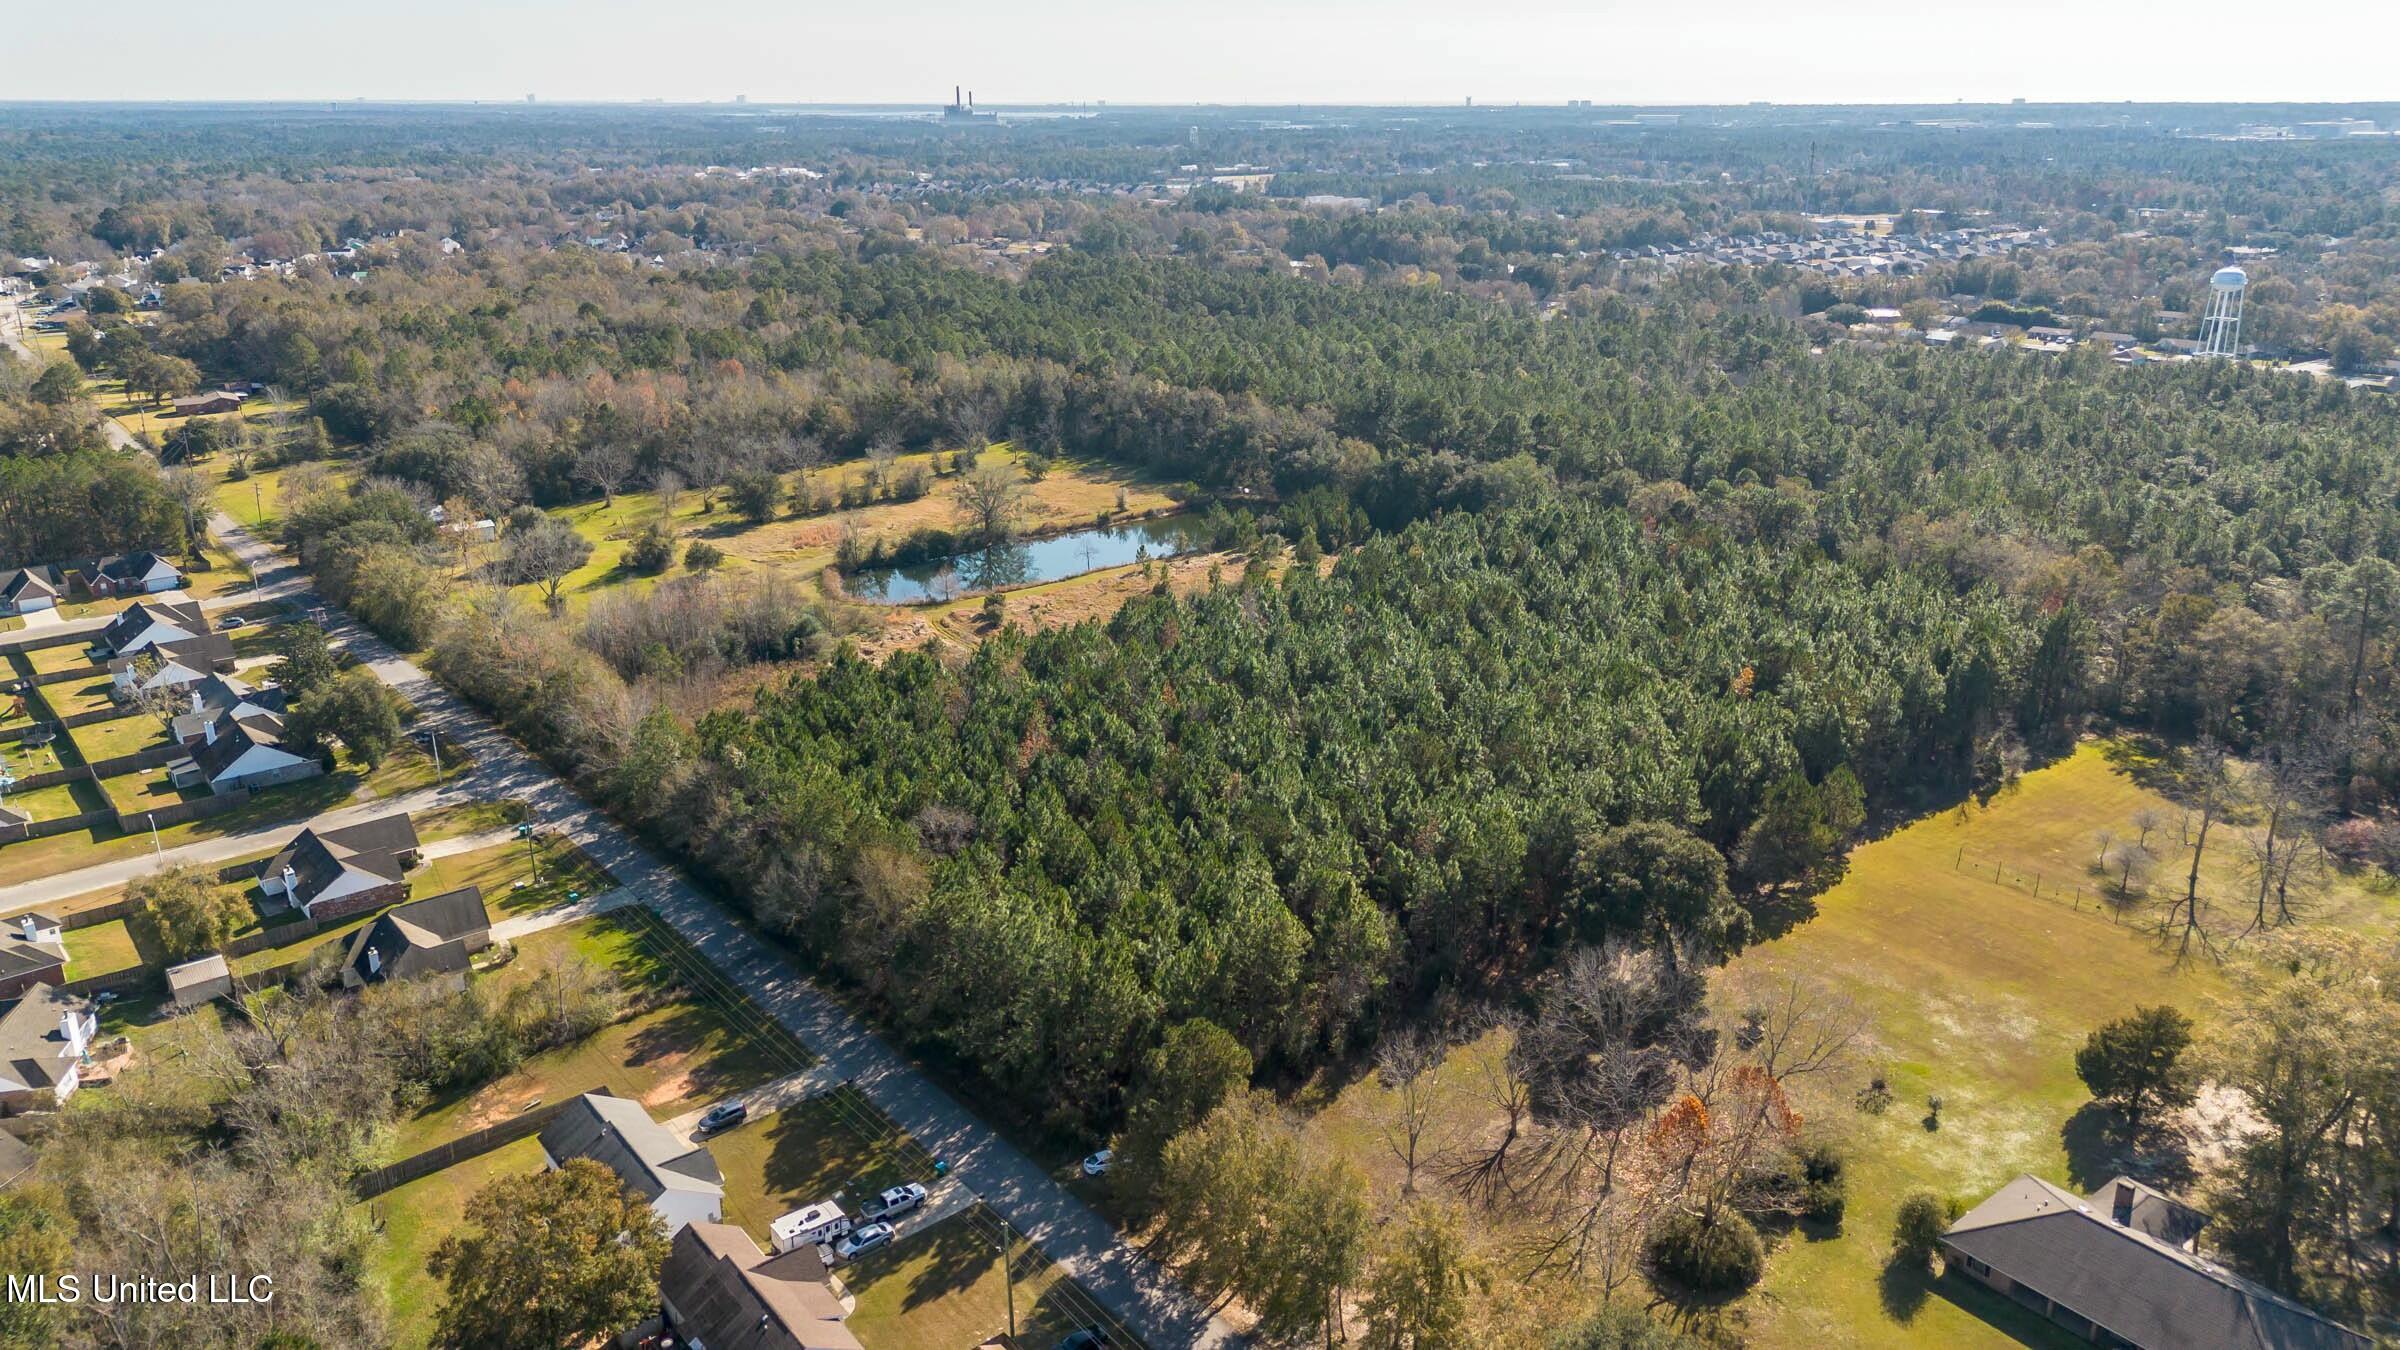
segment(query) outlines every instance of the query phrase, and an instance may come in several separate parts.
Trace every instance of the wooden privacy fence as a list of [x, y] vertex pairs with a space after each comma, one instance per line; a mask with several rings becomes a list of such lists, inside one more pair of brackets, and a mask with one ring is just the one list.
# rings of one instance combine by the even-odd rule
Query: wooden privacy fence
[[97, 810], [70, 816], [20, 824], [0, 824], [0, 843], [17, 842], [45, 837], [91, 827], [114, 820], [116, 814], [111, 810]]
[[153, 824], [161, 828], [227, 812], [247, 802], [253, 794], [249, 789], [235, 789], [228, 792], [133, 812], [117, 812], [115, 818], [120, 829], [127, 833], [149, 829]]
[[[575, 1100], [571, 1097], [553, 1102], [547, 1102], [508, 1121], [479, 1130], [378, 1169], [363, 1173], [351, 1183], [355, 1194], [362, 1200], [369, 1200], [416, 1179], [537, 1133]], [[590, 1095], [615, 1096], [606, 1087], [593, 1088]]]
[[59, 986], [60, 992], [72, 995], [86, 995], [104, 992], [124, 993], [129, 990], [156, 984], [163, 988], [163, 973], [156, 968], [144, 965], [105, 974], [67, 981]]

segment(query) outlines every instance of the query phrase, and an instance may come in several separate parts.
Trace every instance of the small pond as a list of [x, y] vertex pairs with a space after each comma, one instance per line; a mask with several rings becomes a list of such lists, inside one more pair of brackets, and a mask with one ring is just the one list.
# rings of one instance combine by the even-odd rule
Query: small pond
[[1082, 573], [1131, 563], [1144, 556], [1158, 558], [1190, 551], [1198, 545], [1191, 526], [1181, 519], [1139, 521], [1116, 528], [1089, 528], [1065, 534], [1007, 544], [908, 566], [867, 569], [843, 578], [844, 588], [853, 598], [899, 604], [948, 599], [974, 592], [1005, 589], [1075, 576]]

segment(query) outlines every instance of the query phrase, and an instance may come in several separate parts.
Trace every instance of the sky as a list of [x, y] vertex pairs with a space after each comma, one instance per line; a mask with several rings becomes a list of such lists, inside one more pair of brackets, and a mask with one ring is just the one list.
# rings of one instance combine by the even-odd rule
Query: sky
[[0, 99], [388, 100], [706, 101], [936, 103], [963, 82], [986, 103], [1486, 103], [1914, 102], [1985, 101], [2400, 101], [2400, 0], [2315, 0], [2289, 12], [2247, 0], [1687, 0], [1113, 0], [673, 0], [396, 0], [356, 7], [311, 0], [237, 0], [196, 12], [187, 0], [111, 0], [82, 60], [69, 24], [46, 23], [47, 39], [0, 64]]

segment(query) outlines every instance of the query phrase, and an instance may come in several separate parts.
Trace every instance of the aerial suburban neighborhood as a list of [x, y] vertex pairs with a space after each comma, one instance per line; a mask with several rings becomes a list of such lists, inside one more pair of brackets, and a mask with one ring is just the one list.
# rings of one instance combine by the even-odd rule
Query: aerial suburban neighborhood
[[2159, 58], [2133, 12], [1643, 11], [1161, 7], [1051, 21], [701, 1], [691, 12], [576, 25], [522, 2], [369, 16], [262, 0], [198, 20], [134, 4], [103, 63], [24, 60], [0, 102], [0, 1346], [454, 1350], [1689, 1350], [2108, 1345], [2153, 1350], [2359, 1350], [2400, 1343], [2400, 123], [2376, 94], [2400, 32], [2380, 7], [2244, 27], [2225, 87]]

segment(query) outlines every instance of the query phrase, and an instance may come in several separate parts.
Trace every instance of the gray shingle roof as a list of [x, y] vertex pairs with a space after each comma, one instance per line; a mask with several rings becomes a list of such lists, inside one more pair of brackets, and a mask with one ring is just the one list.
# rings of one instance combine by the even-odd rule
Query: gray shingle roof
[[1962, 1217], [1944, 1236], [1945, 1247], [1974, 1259], [2133, 1344], [2158, 1350], [2368, 1350], [2369, 1340], [2214, 1263], [2141, 1230], [2112, 1223], [2107, 1209], [2030, 1175], [2021, 1175]]
[[[412, 820], [404, 811], [342, 827], [323, 830], [306, 829], [265, 865], [261, 877], [277, 877], [287, 866], [295, 873], [301, 896], [312, 896], [350, 866], [387, 880], [399, 880], [404, 872], [403, 855], [417, 851], [419, 844]], [[205, 754], [216, 746], [201, 746], [194, 756], [207, 766]], [[229, 735], [221, 728], [216, 744], [224, 745]]]
[[689, 1340], [717, 1350], [860, 1350], [860, 1343], [843, 1322], [844, 1307], [812, 1245], [770, 1259], [744, 1230], [730, 1224], [692, 1223], [677, 1232], [659, 1278], [661, 1293], [678, 1315], [677, 1329]]
[[342, 962], [365, 981], [400, 979], [467, 969], [472, 958], [466, 944], [478, 934], [488, 934], [490, 921], [478, 887], [471, 886], [394, 907], [351, 936], [344, 949]]
[[706, 1146], [690, 1146], [651, 1119], [639, 1102], [587, 1093], [572, 1103], [539, 1132], [544, 1152], [561, 1163], [572, 1158], [590, 1158], [612, 1169], [628, 1187], [652, 1202], [669, 1191], [723, 1196], [723, 1178]]

